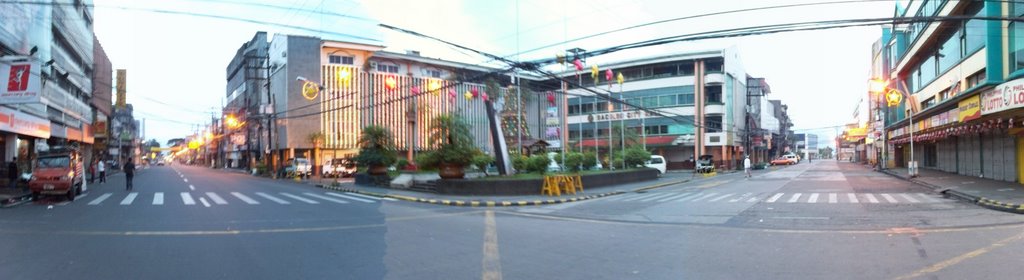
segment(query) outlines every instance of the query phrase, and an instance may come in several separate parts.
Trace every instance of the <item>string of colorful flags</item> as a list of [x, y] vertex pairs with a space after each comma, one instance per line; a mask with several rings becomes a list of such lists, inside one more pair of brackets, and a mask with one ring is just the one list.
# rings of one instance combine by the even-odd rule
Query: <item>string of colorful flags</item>
[[[926, 142], [940, 140], [953, 136], [959, 136], [990, 132], [996, 130], [1013, 129], [1015, 121], [1013, 117], [1007, 120], [999, 118], [975, 124], [964, 125], [960, 125], [944, 128], [938, 130], [921, 133], [915, 133], [913, 136], [913, 142]], [[909, 135], [891, 139], [889, 143], [898, 144], [910, 143], [911, 139]], [[1024, 126], [1024, 123], [1019, 124]]]

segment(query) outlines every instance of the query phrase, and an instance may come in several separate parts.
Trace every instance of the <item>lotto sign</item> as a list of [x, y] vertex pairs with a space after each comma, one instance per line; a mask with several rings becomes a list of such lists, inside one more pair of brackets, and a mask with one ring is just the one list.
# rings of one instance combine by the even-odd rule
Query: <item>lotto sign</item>
[[1001, 84], [992, 90], [982, 94], [981, 114], [989, 114], [1016, 108], [1024, 107], [1024, 79], [1019, 79]]
[[38, 63], [24, 62], [5, 63], [0, 63], [0, 76], [4, 77], [6, 82], [0, 89], [0, 104], [35, 103], [40, 102], [40, 90], [41, 86], [40, 75], [40, 66]]

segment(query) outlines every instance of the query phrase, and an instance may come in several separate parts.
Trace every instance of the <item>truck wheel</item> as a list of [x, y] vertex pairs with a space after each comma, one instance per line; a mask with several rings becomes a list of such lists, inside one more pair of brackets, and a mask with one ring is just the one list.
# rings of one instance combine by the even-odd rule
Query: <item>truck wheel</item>
[[72, 189], [69, 189], [66, 195], [68, 201], [74, 201], [76, 196], [74, 187], [70, 188]]
[[75, 194], [76, 196], [81, 194], [82, 192], [82, 188], [80, 183], [75, 189]]

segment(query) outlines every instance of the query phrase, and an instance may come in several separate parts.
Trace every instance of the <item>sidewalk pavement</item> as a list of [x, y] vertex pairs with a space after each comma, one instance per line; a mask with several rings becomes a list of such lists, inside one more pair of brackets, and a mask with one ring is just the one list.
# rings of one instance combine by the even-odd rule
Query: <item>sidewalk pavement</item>
[[919, 176], [910, 179], [906, 168], [885, 169], [883, 172], [926, 186], [938, 192], [965, 200], [990, 209], [1013, 213], [1024, 214], [1024, 185], [1012, 182], [969, 176], [929, 169], [919, 169]]
[[538, 194], [534, 195], [479, 196], [449, 195], [408, 190], [387, 188], [374, 186], [358, 185], [348, 181], [339, 185], [319, 184], [315, 182], [306, 182], [322, 188], [338, 191], [355, 193], [379, 197], [396, 199], [415, 202], [453, 206], [488, 207], [513, 206], [525, 206], [566, 203], [586, 200], [630, 192], [643, 191], [694, 181], [698, 181], [725, 176], [741, 176], [742, 173], [734, 172], [708, 177], [686, 173], [666, 173], [657, 179], [592, 189], [588, 189], [584, 185], [584, 192], [559, 196], [547, 196]]

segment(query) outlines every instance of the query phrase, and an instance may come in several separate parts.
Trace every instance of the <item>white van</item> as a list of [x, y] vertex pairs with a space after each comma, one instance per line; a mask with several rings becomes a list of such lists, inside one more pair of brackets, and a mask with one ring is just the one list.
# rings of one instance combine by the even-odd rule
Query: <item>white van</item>
[[652, 155], [650, 160], [645, 163], [645, 166], [651, 168], [657, 169], [660, 173], [660, 174], [664, 174], [666, 172], [667, 164], [663, 156], [657, 155]]

